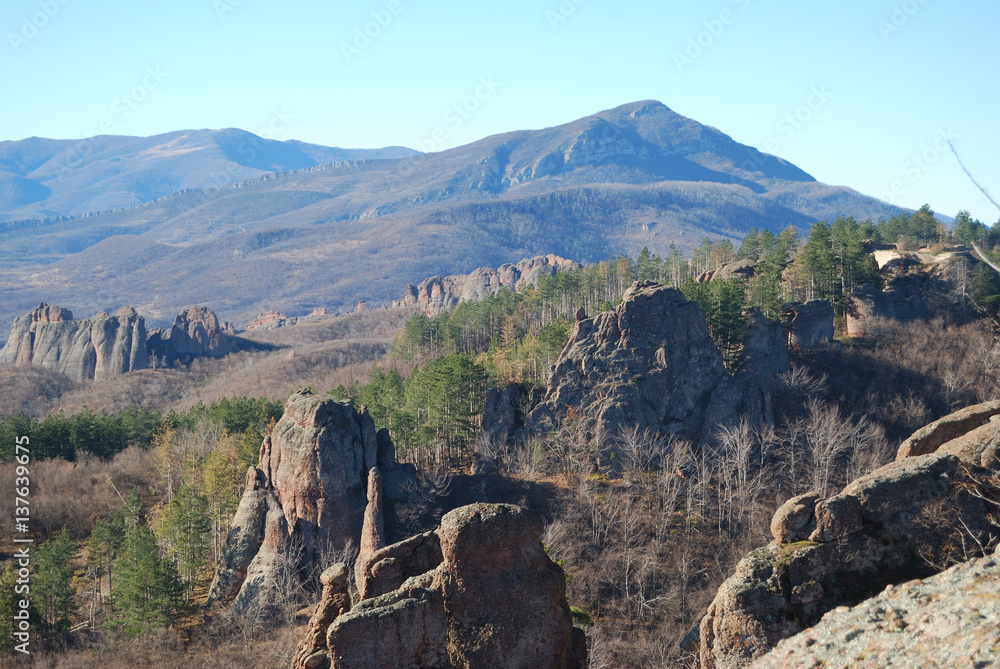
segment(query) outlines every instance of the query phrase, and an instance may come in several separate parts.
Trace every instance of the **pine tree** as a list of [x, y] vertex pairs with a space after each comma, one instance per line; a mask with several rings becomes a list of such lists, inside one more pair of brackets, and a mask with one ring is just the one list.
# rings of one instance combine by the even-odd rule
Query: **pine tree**
[[124, 544], [126, 529], [125, 514], [121, 511], [117, 511], [109, 521], [98, 519], [87, 543], [87, 564], [96, 582], [94, 590], [95, 604], [103, 604], [103, 579], [106, 573], [109, 591], [113, 586], [113, 565]]
[[69, 616], [72, 608], [74, 592], [72, 586], [74, 571], [71, 562], [76, 552], [76, 546], [65, 527], [56, 536], [39, 547], [35, 560], [35, 575], [32, 589], [35, 596], [35, 602], [46, 625], [51, 629], [57, 631], [65, 631], [69, 629]]
[[106, 628], [122, 630], [130, 636], [138, 636], [153, 629], [166, 627], [175, 621], [180, 610], [184, 589], [173, 561], [161, 558], [156, 540], [152, 532], [142, 524], [128, 529], [124, 545], [115, 565], [117, 576], [112, 593], [116, 608], [115, 616], [106, 623]]
[[191, 485], [185, 484], [180, 487], [172, 500], [162, 509], [160, 526], [162, 535], [170, 556], [175, 561], [182, 579], [188, 583], [189, 589], [194, 585], [201, 570], [205, 566], [211, 546], [211, 531], [212, 527], [208, 498], [197, 492]]

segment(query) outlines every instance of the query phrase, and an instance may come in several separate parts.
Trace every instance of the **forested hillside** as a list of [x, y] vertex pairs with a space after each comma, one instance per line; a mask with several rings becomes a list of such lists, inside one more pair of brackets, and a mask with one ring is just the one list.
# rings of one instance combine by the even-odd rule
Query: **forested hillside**
[[[386, 516], [391, 539], [433, 527], [444, 511], [474, 499], [510, 500], [545, 513], [547, 553], [566, 570], [569, 601], [590, 639], [592, 667], [678, 666], [686, 657], [679, 645], [738, 558], [767, 539], [768, 523], [777, 503], [806, 490], [832, 491], [889, 460], [899, 442], [925, 423], [967, 404], [995, 397], [1000, 387], [1000, 349], [994, 339], [1000, 306], [1000, 280], [961, 250], [949, 252], [959, 268], [926, 291], [947, 290], [922, 321], [876, 320], [864, 338], [848, 338], [844, 318], [854, 296], [905, 276], [934, 273], [937, 261], [902, 269], [879, 268], [872, 251], [882, 243], [917, 250], [932, 260], [937, 252], [975, 243], [991, 254], [1000, 246], [1000, 232], [959, 213], [954, 229], [944, 229], [928, 208], [876, 222], [845, 217], [813, 223], [802, 238], [792, 226], [779, 233], [751, 230], [740, 245], [705, 239], [688, 258], [675, 246], [662, 255], [643, 249], [634, 259], [624, 255], [540, 278], [537, 286], [460, 303], [452, 312], [398, 318], [393, 343], [378, 349], [374, 365], [352, 357], [346, 379], [333, 364], [326, 376], [312, 375], [313, 391], [366, 406], [377, 427], [387, 427], [402, 460], [418, 466], [419, 485]], [[213, 613], [203, 621], [201, 608], [251, 464], [256, 463], [262, 439], [281, 415], [282, 402], [269, 391], [257, 399], [230, 396], [177, 409], [149, 405], [0, 417], [0, 439], [30, 436], [33, 507], [39, 577], [32, 615], [48, 649], [86, 665], [89, 645], [105, 667], [130, 666], [153, 644], [162, 663], [190, 657], [189, 665], [286, 667], [295, 646], [295, 611], [317, 597], [310, 589], [290, 593], [284, 617], [270, 621]], [[556, 431], [521, 442], [495, 442], [480, 427], [487, 388], [515, 388], [524, 413], [543, 387], [579, 317], [612, 309], [633, 281], [662, 281], [698, 303], [730, 373], [739, 373], [744, 352], [739, 346], [753, 310], [780, 323], [786, 303], [829, 299], [837, 315], [837, 345], [790, 352], [791, 369], [771, 381], [771, 420], [747, 414], [700, 444], [631, 429], [599, 436], [588, 429], [585, 415], [566, 420]], [[280, 350], [141, 374], [171, 374], [171, 389], [152, 404], [202, 391], [216, 374], [224, 381], [240, 368], [261, 364], [298, 375], [331, 354], [304, 344], [310, 333], [350, 340], [372, 330], [373, 314], [282, 328], [266, 333]], [[752, 267], [752, 272], [710, 280], [721, 267]], [[7, 462], [1, 475], [13, 483], [18, 463]], [[1, 580], [9, 585], [15, 577], [9, 562]], [[0, 610], [12, 611], [13, 601], [4, 594]]]

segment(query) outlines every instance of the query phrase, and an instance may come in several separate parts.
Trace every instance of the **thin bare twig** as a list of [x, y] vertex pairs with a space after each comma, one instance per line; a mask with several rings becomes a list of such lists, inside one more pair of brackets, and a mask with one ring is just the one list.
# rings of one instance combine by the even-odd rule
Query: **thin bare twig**
[[948, 144], [956, 158], [960, 166], [963, 171], [977, 188], [982, 192], [987, 199], [1000, 210], [1000, 206], [985, 189], [983, 186], [982, 187], [965, 166], [952, 143], [949, 139]]

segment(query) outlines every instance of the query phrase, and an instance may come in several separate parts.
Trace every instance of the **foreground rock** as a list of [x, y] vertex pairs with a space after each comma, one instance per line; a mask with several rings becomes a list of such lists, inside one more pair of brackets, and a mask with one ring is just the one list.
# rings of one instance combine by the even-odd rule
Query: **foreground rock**
[[318, 669], [329, 666], [329, 658], [326, 652], [326, 634], [330, 625], [337, 617], [350, 610], [351, 606], [348, 578], [349, 574], [347, 565], [338, 563], [323, 572], [321, 576], [322, 593], [314, 613], [310, 619], [303, 639], [300, 643], [293, 658], [291, 669]]
[[248, 472], [247, 486], [209, 594], [209, 604], [231, 604], [239, 610], [275, 604], [290, 574], [310, 575], [318, 570], [325, 550], [342, 550], [358, 536], [362, 511], [365, 507], [364, 486], [369, 470], [380, 465], [400, 481], [412, 475], [412, 465], [396, 464], [383, 443], [383, 462], [378, 462], [378, 442], [373, 422], [363, 407], [360, 413], [348, 403], [318, 398], [303, 390], [289, 397], [282, 416], [262, 445], [258, 464]]
[[[790, 500], [777, 511], [771, 529], [777, 541], [750, 553], [722, 585], [699, 626], [700, 664], [704, 669], [744, 667], [781, 641], [817, 623], [826, 611], [871, 597], [891, 584], [928, 576], [967, 556], [980, 542], [997, 533], [989, 518], [1000, 506], [1000, 485], [996, 467], [982, 467], [983, 455], [996, 442], [998, 423], [968, 423], [965, 435], [951, 430], [952, 439], [913, 457], [904, 457], [852, 482], [839, 494], [823, 500], [817, 495], [804, 495]], [[953, 427], [963, 422], [955, 415], [937, 422]], [[981, 407], [958, 413], [980, 415], [991, 411]]]
[[132, 308], [124, 307], [112, 316], [102, 311], [90, 319], [73, 319], [72, 313], [67, 309], [42, 303], [38, 308], [15, 319], [8, 341], [0, 351], [0, 364], [35, 365], [63, 374], [77, 381], [100, 380], [147, 367], [146, 331], [143, 318]]
[[1000, 557], [978, 558], [924, 580], [911, 581], [896, 587], [890, 586], [880, 594], [852, 608], [840, 607], [827, 613], [817, 625], [789, 639], [781, 641], [776, 648], [753, 664], [754, 669], [796, 669], [806, 667], [823, 667], [828, 669], [910, 667], [1000, 667]]
[[515, 264], [505, 264], [496, 269], [488, 268], [479, 268], [467, 275], [437, 276], [427, 278], [418, 285], [408, 285], [402, 298], [391, 303], [394, 308], [421, 305], [427, 316], [454, 309], [462, 300], [480, 300], [485, 296], [497, 293], [501, 288], [514, 291], [524, 286], [537, 284], [540, 275], [551, 276], [558, 271], [580, 266], [572, 261], [550, 254], [519, 261]]
[[425, 573], [406, 579], [394, 590], [364, 601], [347, 613], [339, 616], [327, 630], [327, 650], [332, 669], [446, 669], [450, 668], [529, 669], [582, 669], [586, 661], [586, 645], [582, 632], [573, 628], [566, 598], [563, 571], [546, 556], [540, 540], [543, 526], [539, 516], [512, 505], [474, 504], [445, 514], [438, 532], [442, 562]]

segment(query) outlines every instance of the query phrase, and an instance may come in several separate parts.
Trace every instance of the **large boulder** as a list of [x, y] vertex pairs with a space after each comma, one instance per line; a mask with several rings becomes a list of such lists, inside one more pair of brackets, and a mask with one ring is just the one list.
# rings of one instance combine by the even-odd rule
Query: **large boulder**
[[597, 429], [613, 434], [626, 425], [638, 425], [653, 432], [672, 433], [682, 437], [697, 438], [700, 434], [713, 393], [728, 376], [721, 357], [709, 334], [705, 318], [697, 304], [686, 299], [679, 291], [657, 284], [637, 283], [627, 290], [621, 303], [614, 310], [578, 320], [570, 340], [555, 363], [542, 403], [531, 411], [526, 422], [529, 428], [546, 432], [564, 421], [568, 415], [584, 416], [593, 421]]
[[[365, 504], [365, 482], [378, 460], [378, 441], [372, 420], [363, 407], [357, 411], [350, 403], [316, 397], [304, 390], [292, 395], [285, 404], [284, 413], [262, 445], [257, 466], [248, 471], [248, 483], [227, 542], [226, 551], [209, 595], [210, 603], [227, 604], [231, 601], [240, 608], [270, 604], [268, 587], [291, 572], [307, 576], [321, 569], [325, 552], [342, 550], [356, 541]], [[383, 461], [391, 473], [406, 466], [387, 464], [392, 460], [391, 443], [383, 445]]]
[[448, 651], [454, 665], [461, 667], [494, 667], [498, 669], [561, 669], [566, 667], [572, 644], [572, 622], [565, 595], [565, 579], [561, 568], [548, 558], [540, 540], [544, 528], [540, 517], [516, 506], [475, 504], [445, 514], [439, 530], [443, 560], [434, 577], [434, 587], [442, 593], [448, 618]]
[[919, 455], [904, 457], [850, 483], [838, 494], [823, 500], [817, 495], [802, 495], [789, 501], [777, 511], [771, 527], [776, 542], [752, 552], [737, 565], [735, 573], [723, 583], [699, 626], [700, 661], [703, 669], [745, 667], [781, 641], [817, 623], [825, 613], [840, 606], [854, 604], [881, 591], [888, 585], [930, 575], [967, 556], [969, 551], [996, 533], [989, 520], [1000, 500], [997, 465], [983, 467], [983, 455], [997, 438], [997, 422], [981, 422], [991, 408], [959, 412], [962, 416], [978, 415], [977, 420], [964, 423], [968, 431], [962, 435], [954, 426], [963, 424], [957, 416], [937, 422], [948, 426], [951, 439]]
[[749, 280], [754, 276], [757, 262], [748, 258], [730, 262], [722, 265], [714, 270], [710, 270], [698, 276], [695, 281], [699, 283], [707, 283], [713, 281], [725, 281], [734, 279]]
[[788, 639], [780, 641], [775, 649], [752, 664], [753, 669], [796, 669], [804, 667], [823, 667], [827, 669], [910, 667], [1000, 667], [1000, 608], [997, 597], [1000, 580], [1000, 557], [975, 558], [927, 579], [907, 582], [897, 587], [890, 586], [880, 594], [854, 607], [839, 607], [827, 613], [818, 624]]
[[77, 381], [99, 380], [147, 367], [146, 334], [144, 320], [133, 308], [123, 307], [114, 316], [101, 311], [91, 319], [73, 320], [70, 310], [42, 303], [38, 308], [15, 319], [8, 341], [0, 352], [0, 364], [35, 365], [66, 375]]
[[[327, 640], [332, 669], [447, 669], [451, 668], [530, 669], [582, 669], [586, 659], [585, 639], [580, 631], [573, 628], [565, 593], [565, 580], [561, 568], [547, 557], [540, 540], [543, 527], [539, 516], [510, 505], [474, 504], [445, 514], [439, 532], [442, 562], [430, 571], [406, 579], [397, 589], [364, 601], [329, 625]], [[423, 546], [427, 537], [409, 547]]]

